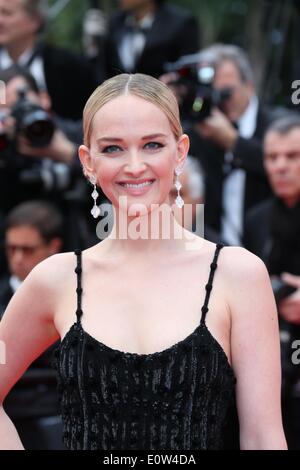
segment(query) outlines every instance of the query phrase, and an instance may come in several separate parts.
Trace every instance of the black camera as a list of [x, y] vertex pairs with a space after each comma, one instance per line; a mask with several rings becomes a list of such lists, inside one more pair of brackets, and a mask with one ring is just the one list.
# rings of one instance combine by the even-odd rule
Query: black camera
[[27, 99], [26, 96], [26, 89], [19, 89], [19, 98], [17, 102], [13, 107], [11, 113], [15, 119], [16, 125], [15, 131], [17, 136], [20, 132], [28, 139], [32, 147], [43, 147], [49, 145], [54, 134], [55, 126], [51, 117], [43, 108]]
[[184, 56], [174, 63], [167, 63], [165, 66], [166, 73], [175, 72], [177, 78], [169, 84], [176, 85], [180, 98], [180, 106], [182, 114], [193, 121], [199, 122], [211, 115], [211, 111], [213, 107], [217, 107], [221, 109], [226, 101], [231, 97], [232, 91], [229, 87], [219, 90], [213, 87], [213, 83], [215, 75], [215, 68], [213, 63], [199, 59], [199, 54], [191, 54], [193, 55]]
[[[10, 116], [14, 118], [14, 127], [11, 134], [7, 135], [3, 128], [0, 132], [0, 154], [4, 159], [6, 154], [16, 154], [16, 142], [18, 135], [23, 134], [27, 139], [32, 147], [44, 147], [50, 144], [52, 138], [55, 130], [55, 125], [50, 115], [40, 106], [27, 99], [26, 94], [26, 89], [25, 87], [19, 90], [19, 96], [17, 101], [10, 111]], [[0, 121], [2, 121], [8, 116], [3, 113], [0, 116]]]
[[[21, 183], [31, 188], [42, 191], [62, 190], [67, 186], [69, 179], [69, 173], [64, 170], [63, 165], [55, 165], [55, 166], [44, 164], [43, 160], [21, 154], [18, 149], [18, 135], [24, 135], [28, 140], [30, 145], [36, 148], [49, 146], [56, 128], [55, 124], [50, 115], [43, 108], [26, 98], [27, 90], [25, 86], [18, 91], [18, 99], [14, 106], [12, 106], [8, 114], [5, 110], [0, 111], [0, 170], [7, 172], [8, 178], [13, 174], [20, 184]], [[5, 121], [9, 116], [14, 118], [13, 128], [6, 132], [5, 129]]]

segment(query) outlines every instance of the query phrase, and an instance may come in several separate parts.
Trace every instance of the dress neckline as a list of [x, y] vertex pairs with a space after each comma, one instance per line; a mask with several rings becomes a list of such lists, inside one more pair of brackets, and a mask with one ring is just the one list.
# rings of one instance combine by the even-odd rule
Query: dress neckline
[[235, 378], [235, 374], [232, 366], [229, 361], [228, 357], [221, 345], [211, 333], [207, 327], [206, 323], [202, 322], [199, 323], [194, 330], [183, 339], [175, 343], [169, 347], [159, 351], [147, 354], [143, 353], [129, 352], [123, 351], [110, 347], [94, 337], [85, 330], [80, 322], [75, 322], [61, 340], [60, 345], [60, 349], [64, 345], [72, 331], [79, 330], [82, 334], [82, 335], [109, 354], [116, 356], [117, 355], [129, 359], [146, 360], [150, 361], [157, 358], [161, 358], [181, 348], [188, 348], [191, 341], [199, 332], [202, 328], [206, 333], [221, 355], [230, 374]]
[[164, 358], [181, 348], [188, 350], [191, 346], [191, 342], [198, 333], [202, 331], [207, 334], [210, 340], [217, 349], [231, 374], [235, 377], [233, 369], [225, 352], [221, 345], [210, 332], [206, 325], [205, 321], [208, 310], [208, 305], [213, 283], [214, 274], [217, 267], [217, 261], [220, 251], [225, 245], [218, 243], [216, 246], [212, 262], [210, 265], [210, 269], [208, 281], [205, 287], [206, 293], [204, 303], [201, 309], [201, 320], [193, 331], [184, 338], [169, 347], [159, 351], [148, 354], [133, 353], [115, 349], [105, 344], [87, 332], [82, 325], [81, 320], [83, 313], [81, 305], [82, 287], [81, 279], [82, 269], [82, 253], [80, 249], [75, 250], [75, 254], [77, 258], [77, 264], [75, 270], [77, 277], [77, 308], [76, 313], [77, 321], [70, 327], [68, 331], [61, 340], [60, 347], [62, 347], [67, 340], [68, 336], [74, 331], [79, 331], [82, 340], [87, 339], [99, 347], [104, 351], [113, 356], [123, 357], [128, 359], [145, 360], [152, 360], [158, 358]]

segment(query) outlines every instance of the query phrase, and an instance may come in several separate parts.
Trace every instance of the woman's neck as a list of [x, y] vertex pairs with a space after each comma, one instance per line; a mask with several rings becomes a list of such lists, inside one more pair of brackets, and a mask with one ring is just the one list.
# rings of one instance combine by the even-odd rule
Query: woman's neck
[[172, 211], [171, 207], [166, 204], [149, 212], [145, 215], [130, 217], [121, 210], [114, 211], [114, 224], [111, 233], [104, 241], [108, 250], [115, 254], [119, 253], [124, 255], [135, 256], [143, 255], [153, 253], [163, 253], [171, 251], [184, 251], [190, 248], [189, 244], [195, 241], [195, 235], [184, 228], [177, 222]]

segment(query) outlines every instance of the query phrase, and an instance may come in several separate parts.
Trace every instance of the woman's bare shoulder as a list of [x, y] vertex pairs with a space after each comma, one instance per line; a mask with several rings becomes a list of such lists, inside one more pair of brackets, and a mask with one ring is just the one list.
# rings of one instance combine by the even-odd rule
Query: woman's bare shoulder
[[[228, 246], [220, 243], [223, 247], [219, 255], [218, 266], [219, 266], [218, 270], [225, 270], [231, 273], [235, 276], [236, 274], [240, 275], [240, 271], [245, 272], [245, 268], [249, 273], [249, 271], [261, 268], [265, 266], [261, 259], [243, 247], [235, 246]], [[217, 244], [194, 234], [185, 244], [186, 251], [190, 251], [196, 254], [199, 252], [201, 256], [205, 255], [208, 257], [212, 258], [216, 250]]]
[[50, 288], [58, 287], [65, 283], [67, 276], [69, 276], [72, 270], [74, 271], [76, 264], [76, 260], [74, 252], [66, 252], [62, 253], [58, 253], [50, 256], [36, 265], [30, 274], [30, 276], [38, 280], [46, 286]]
[[253, 305], [253, 301], [263, 304], [272, 300], [270, 278], [266, 267], [263, 261], [258, 257], [244, 248], [240, 247], [224, 247], [222, 251], [222, 257], [218, 263], [223, 285], [225, 288], [228, 303], [231, 307], [238, 306], [238, 310], [241, 311], [245, 305]]
[[[262, 278], [268, 279], [268, 275], [266, 267], [264, 263], [259, 257], [242, 247], [225, 245], [220, 252], [217, 263], [218, 265], [218, 277], [222, 279], [222, 285], [226, 286], [226, 290], [231, 286], [235, 287], [244, 283], [254, 282], [260, 282]], [[197, 236], [195, 236], [191, 243], [187, 245], [187, 250], [195, 254], [199, 253], [202, 259], [207, 261], [212, 260], [216, 250], [216, 244]]]
[[222, 253], [222, 261], [220, 264], [221, 269], [228, 275], [230, 279], [236, 279], [241, 280], [249, 278], [249, 275], [262, 274], [266, 274], [266, 267], [263, 261], [257, 256], [246, 249], [242, 247], [234, 246], [224, 246]]

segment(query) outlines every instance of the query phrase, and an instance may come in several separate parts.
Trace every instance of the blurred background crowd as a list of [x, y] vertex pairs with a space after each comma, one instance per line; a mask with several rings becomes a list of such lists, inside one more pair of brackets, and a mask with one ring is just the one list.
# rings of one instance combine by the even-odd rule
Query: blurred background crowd
[[[90, 246], [98, 241], [95, 222], [90, 215], [92, 188], [84, 178], [77, 154], [78, 145], [82, 142], [82, 112], [85, 102], [96, 86], [115, 74], [140, 72], [155, 76], [169, 85], [178, 98], [184, 129], [191, 138], [190, 154], [181, 179], [183, 200], [194, 208], [188, 219], [184, 220], [185, 226], [195, 229], [200, 204], [205, 203], [204, 236], [211, 241], [245, 247], [263, 259], [269, 271], [277, 304], [280, 323], [283, 379], [282, 394], [284, 424], [290, 449], [300, 449], [300, 359], [295, 352], [300, 343], [300, 58], [298, 50], [300, 30], [300, 1], [295, 0], [120, 0], [0, 0], [0, 319], [13, 294], [35, 265], [52, 254]], [[33, 364], [7, 397], [5, 407], [14, 422], [27, 449], [61, 449], [61, 427], [56, 392], [55, 377], [50, 366], [52, 350], [49, 350]], [[99, 202], [108, 203], [102, 193]], [[176, 197], [175, 188], [170, 197]]]

